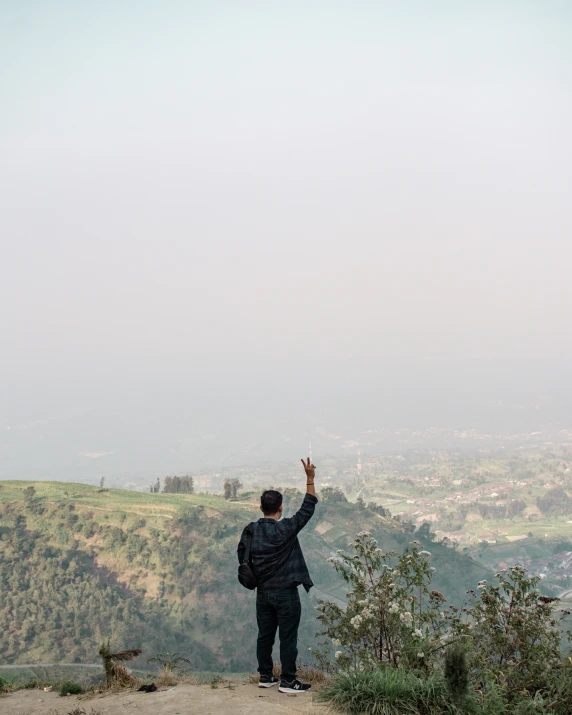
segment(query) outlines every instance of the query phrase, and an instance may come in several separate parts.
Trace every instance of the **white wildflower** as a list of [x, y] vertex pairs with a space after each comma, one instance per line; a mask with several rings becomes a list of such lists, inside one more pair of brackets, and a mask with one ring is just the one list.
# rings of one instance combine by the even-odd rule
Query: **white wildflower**
[[359, 629], [359, 627], [362, 621], [362, 616], [358, 615], [357, 615], [350, 619], [350, 624], [354, 626], [355, 629]]
[[344, 553], [344, 551], [339, 549], [337, 551], [336, 549], [336, 554], [341, 555], [345, 554]]
[[335, 658], [338, 659], [343, 655], [343, 652], [338, 650], [338, 651], [335, 652]]
[[390, 612], [388, 613], [394, 614], [399, 613], [399, 609], [400, 611], [398, 604], [394, 603], [392, 603], [389, 607], [388, 611]]
[[363, 532], [359, 532], [357, 535], [358, 538], [363, 538], [371, 536], [371, 532], [367, 531], [361, 531]]
[[430, 570], [431, 573], [435, 573], [436, 572], [436, 568], [435, 567], [431, 567]]
[[429, 557], [431, 556], [431, 553], [428, 551], [421, 551], [420, 550], [419, 555]]
[[406, 611], [400, 615], [400, 619], [403, 623], [410, 624], [413, 620], [412, 614], [408, 611]]
[[334, 639], [336, 638], [332, 639], [332, 645], [333, 647], [337, 647], [341, 646], [341, 641], [338, 639]]
[[424, 653], [422, 652], [418, 652], [417, 655], [418, 658], [423, 659], [424, 657]]
[[476, 587], [480, 590], [483, 590], [487, 588], [486, 584], [480, 584]]
[[414, 631], [414, 635], [420, 638], [424, 637], [423, 636], [423, 634], [421, 630], [419, 629], [415, 629]]

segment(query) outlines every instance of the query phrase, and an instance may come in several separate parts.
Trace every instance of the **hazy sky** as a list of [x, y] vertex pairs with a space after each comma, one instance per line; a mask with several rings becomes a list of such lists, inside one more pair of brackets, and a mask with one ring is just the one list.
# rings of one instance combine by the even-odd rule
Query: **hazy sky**
[[568, 380], [572, 346], [572, 6], [568, 0], [431, 0], [261, 1], [123, 0], [0, 0], [0, 286], [1, 324], [0, 381], [37, 386], [53, 380], [138, 380], [183, 374], [197, 384], [225, 385], [244, 372], [293, 385], [298, 376], [340, 387], [357, 374], [412, 384], [428, 375], [490, 375], [492, 380]]

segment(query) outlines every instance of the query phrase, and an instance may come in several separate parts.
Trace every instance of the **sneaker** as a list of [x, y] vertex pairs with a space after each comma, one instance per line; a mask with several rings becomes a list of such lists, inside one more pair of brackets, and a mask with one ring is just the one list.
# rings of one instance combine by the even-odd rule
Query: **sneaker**
[[302, 683], [296, 679], [290, 682], [285, 680], [280, 680], [279, 690], [280, 692], [292, 694], [303, 693], [307, 691], [311, 688], [311, 684]]
[[261, 675], [259, 679], [258, 688], [268, 688], [278, 684], [279, 680], [275, 676]]

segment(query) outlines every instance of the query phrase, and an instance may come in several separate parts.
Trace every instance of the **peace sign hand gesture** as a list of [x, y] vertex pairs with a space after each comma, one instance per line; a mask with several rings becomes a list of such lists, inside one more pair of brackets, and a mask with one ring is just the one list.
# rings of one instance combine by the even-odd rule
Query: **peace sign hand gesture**
[[315, 495], [314, 483], [315, 471], [315, 466], [311, 462], [309, 456], [306, 463], [303, 458], [301, 460], [306, 474], [307, 482], [307, 492], [311, 494]]

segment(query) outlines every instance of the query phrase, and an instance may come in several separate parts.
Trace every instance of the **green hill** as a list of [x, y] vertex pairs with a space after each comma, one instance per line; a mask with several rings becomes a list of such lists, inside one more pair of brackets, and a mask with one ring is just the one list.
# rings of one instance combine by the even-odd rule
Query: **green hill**
[[[124, 490], [102, 489], [74, 483], [0, 481], [0, 648], [4, 663], [67, 662], [97, 662], [98, 643], [109, 636], [117, 647], [143, 647], [140, 662], [159, 651], [179, 651], [191, 658], [194, 669], [244, 671], [253, 667], [256, 626], [253, 594], [240, 587], [236, 578], [236, 546], [243, 526], [260, 515], [255, 498], [231, 502], [217, 496], [138, 493]], [[302, 594], [304, 612], [301, 630], [301, 653], [312, 645], [317, 625], [314, 608], [318, 598], [344, 599], [345, 586], [326, 560], [338, 549], [345, 549], [359, 530], [370, 530], [384, 550], [403, 548], [412, 537], [395, 522], [357, 504], [327, 500], [319, 503], [314, 518], [299, 536], [316, 586], [309, 595]], [[466, 556], [417, 536], [432, 553], [436, 570], [434, 586], [457, 604], [489, 571]], [[301, 496], [285, 498], [285, 513], [293, 513], [301, 501]]]

